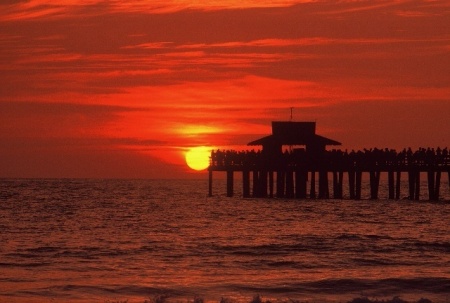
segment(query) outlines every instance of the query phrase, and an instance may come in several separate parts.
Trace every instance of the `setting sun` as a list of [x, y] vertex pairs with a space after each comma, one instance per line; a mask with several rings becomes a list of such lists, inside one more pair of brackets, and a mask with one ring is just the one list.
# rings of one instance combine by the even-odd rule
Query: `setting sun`
[[185, 157], [186, 162], [189, 167], [194, 170], [203, 170], [207, 168], [209, 166], [210, 148], [203, 146], [198, 146], [200, 147], [195, 147], [191, 148], [186, 152]]

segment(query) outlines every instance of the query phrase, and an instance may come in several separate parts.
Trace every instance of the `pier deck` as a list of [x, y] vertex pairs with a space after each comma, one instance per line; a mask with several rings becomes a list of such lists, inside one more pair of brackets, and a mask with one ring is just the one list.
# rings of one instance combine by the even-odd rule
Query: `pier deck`
[[[450, 186], [450, 156], [447, 148], [441, 149], [422, 148], [415, 151], [405, 149], [399, 153], [394, 150], [372, 149], [349, 153], [341, 150], [323, 151], [317, 154], [308, 153], [305, 149], [296, 149], [282, 153], [269, 153], [262, 151], [212, 151], [209, 172], [209, 194], [212, 195], [212, 180], [214, 171], [220, 171], [227, 172], [227, 196], [233, 196], [234, 172], [242, 172], [243, 192], [243, 197], [275, 197], [304, 199], [309, 198], [325, 199], [330, 198], [343, 199], [344, 173], [348, 178], [348, 190], [351, 199], [361, 199], [361, 182], [363, 173], [368, 173], [370, 180], [370, 195], [371, 199], [377, 199], [381, 173], [387, 173], [389, 189], [389, 199], [399, 199], [402, 173], [407, 173], [409, 189], [408, 197], [412, 200], [418, 200], [420, 196], [420, 182], [421, 173], [426, 173], [428, 185], [428, 200], [439, 200], [440, 196], [441, 175], [447, 172]], [[329, 176], [332, 176], [332, 187], [333, 195], [330, 195]], [[316, 178], [318, 178], [318, 189], [316, 189]]]

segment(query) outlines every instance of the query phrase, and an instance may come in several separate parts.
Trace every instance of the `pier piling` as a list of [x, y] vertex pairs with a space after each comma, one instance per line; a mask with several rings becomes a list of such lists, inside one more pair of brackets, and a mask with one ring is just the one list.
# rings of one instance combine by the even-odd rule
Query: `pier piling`
[[370, 171], [370, 183], [371, 199], [378, 199], [378, 193], [380, 176], [380, 172], [378, 171]]
[[400, 199], [401, 183], [401, 171], [399, 170], [397, 171], [396, 184], [396, 188], [395, 199], [399, 200]]
[[233, 179], [234, 174], [233, 170], [228, 170], [227, 173], [227, 197], [232, 197], [233, 195], [234, 180]]
[[269, 172], [269, 197], [272, 198], [274, 197], [274, 173], [271, 169]]
[[435, 200], [435, 201], [439, 200], [440, 191], [441, 171], [435, 171], [431, 169], [427, 172], [428, 178], [428, 186], [429, 200]]
[[296, 186], [296, 198], [301, 199], [306, 199], [307, 195], [307, 182], [308, 172], [305, 170], [297, 170], [295, 174]]
[[420, 178], [421, 180], [420, 171], [418, 170], [416, 170], [415, 175], [415, 193], [414, 200], [419, 200], [420, 198], [420, 182], [421, 184]]
[[340, 172], [334, 171], [333, 172], [333, 195], [334, 199], [342, 199], [343, 197], [343, 171], [338, 171]]
[[285, 171], [279, 170], [277, 172], [277, 190], [276, 194], [277, 198], [284, 198], [285, 196]]
[[294, 190], [294, 173], [292, 170], [288, 170], [286, 173], [286, 193], [285, 197], [288, 198], [293, 198], [295, 197]]
[[245, 198], [249, 198], [250, 196], [250, 171], [246, 169], [245, 168], [242, 172], [243, 188], [243, 197]]
[[326, 170], [322, 169], [319, 172], [319, 193], [318, 198], [321, 199], [329, 199], [329, 190], [328, 177], [328, 173]]
[[434, 195], [434, 200], [437, 201], [439, 200], [440, 192], [441, 173], [441, 171], [437, 171], [436, 174], [435, 190]]
[[259, 174], [258, 170], [253, 170], [253, 176], [252, 189], [252, 193], [253, 197], [259, 197], [259, 191], [258, 193], [259, 183]]
[[388, 173], [388, 189], [389, 193], [388, 196], [390, 200], [394, 199], [395, 195], [395, 191], [394, 182], [395, 184], [394, 176], [394, 172], [393, 170], [389, 170]]
[[311, 171], [311, 178], [309, 179], [311, 179], [310, 183], [311, 181], [310, 188], [310, 197], [311, 199], [315, 199], [316, 197], [316, 189], [315, 185], [316, 181], [314, 180], [316, 180], [315, 175], [315, 171]]
[[349, 170], [348, 173], [349, 179], [349, 185], [350, 199], [354, 200], [356, 196], [355, 187], [355, 181], [356, 175], [354, 170]]
[[355, 190], [355, 200], [361, 200], [361, 195], [362, 177], [362, 171], [356, 171], [356, 175]]

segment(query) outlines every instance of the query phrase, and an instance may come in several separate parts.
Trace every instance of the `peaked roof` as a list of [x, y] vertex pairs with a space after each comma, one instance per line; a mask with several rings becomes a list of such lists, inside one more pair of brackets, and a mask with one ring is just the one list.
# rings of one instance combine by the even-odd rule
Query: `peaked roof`
[[265, 146], [270, 145], [274, 146], [285, 145], [341, 145], [341, 143], [337, 141], [315, 134], [315, 122], [278, 122], [274, 121], [272, 124], [272, 134], [251, 142], [247, 145], [261, 145]]
[[286, 137], [280, 138], [273, 135], [269, 135], [251, 142], [247, 144], [251, 146], [260, 145], [308, 145], [312, 144], [323, 145], [341, 145], [341, 143], [337, 141], [319, 135], [315, 135], [307, 137]]

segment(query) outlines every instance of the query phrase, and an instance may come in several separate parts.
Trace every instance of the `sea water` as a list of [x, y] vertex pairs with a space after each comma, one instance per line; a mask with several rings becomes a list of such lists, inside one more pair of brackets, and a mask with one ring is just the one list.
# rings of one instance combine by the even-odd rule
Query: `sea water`
[[414, 303], [424, 297], [434, 302], [450, 302], [450, 209], [448, 184], [444, 182], [441, 190], [444, 200], [437, 202], [401, 200], [387, 200], [382, 186], [379, 200], [332, 200], [242, 199], [238, 191], [233, 198], [225, 197], [226, 187], [223, 181], [214, 179], [214, 196], [207, 197], [208, 185], [206, 180], [94, 180], [72, 179], [37, 180], [29, 179], [3, 180], [0, 185], [0, 302], [186, 302], [248, 302], [252, 301], [291, 302], [346, 302], [365, 297], [372, 301], [398, 298]]

